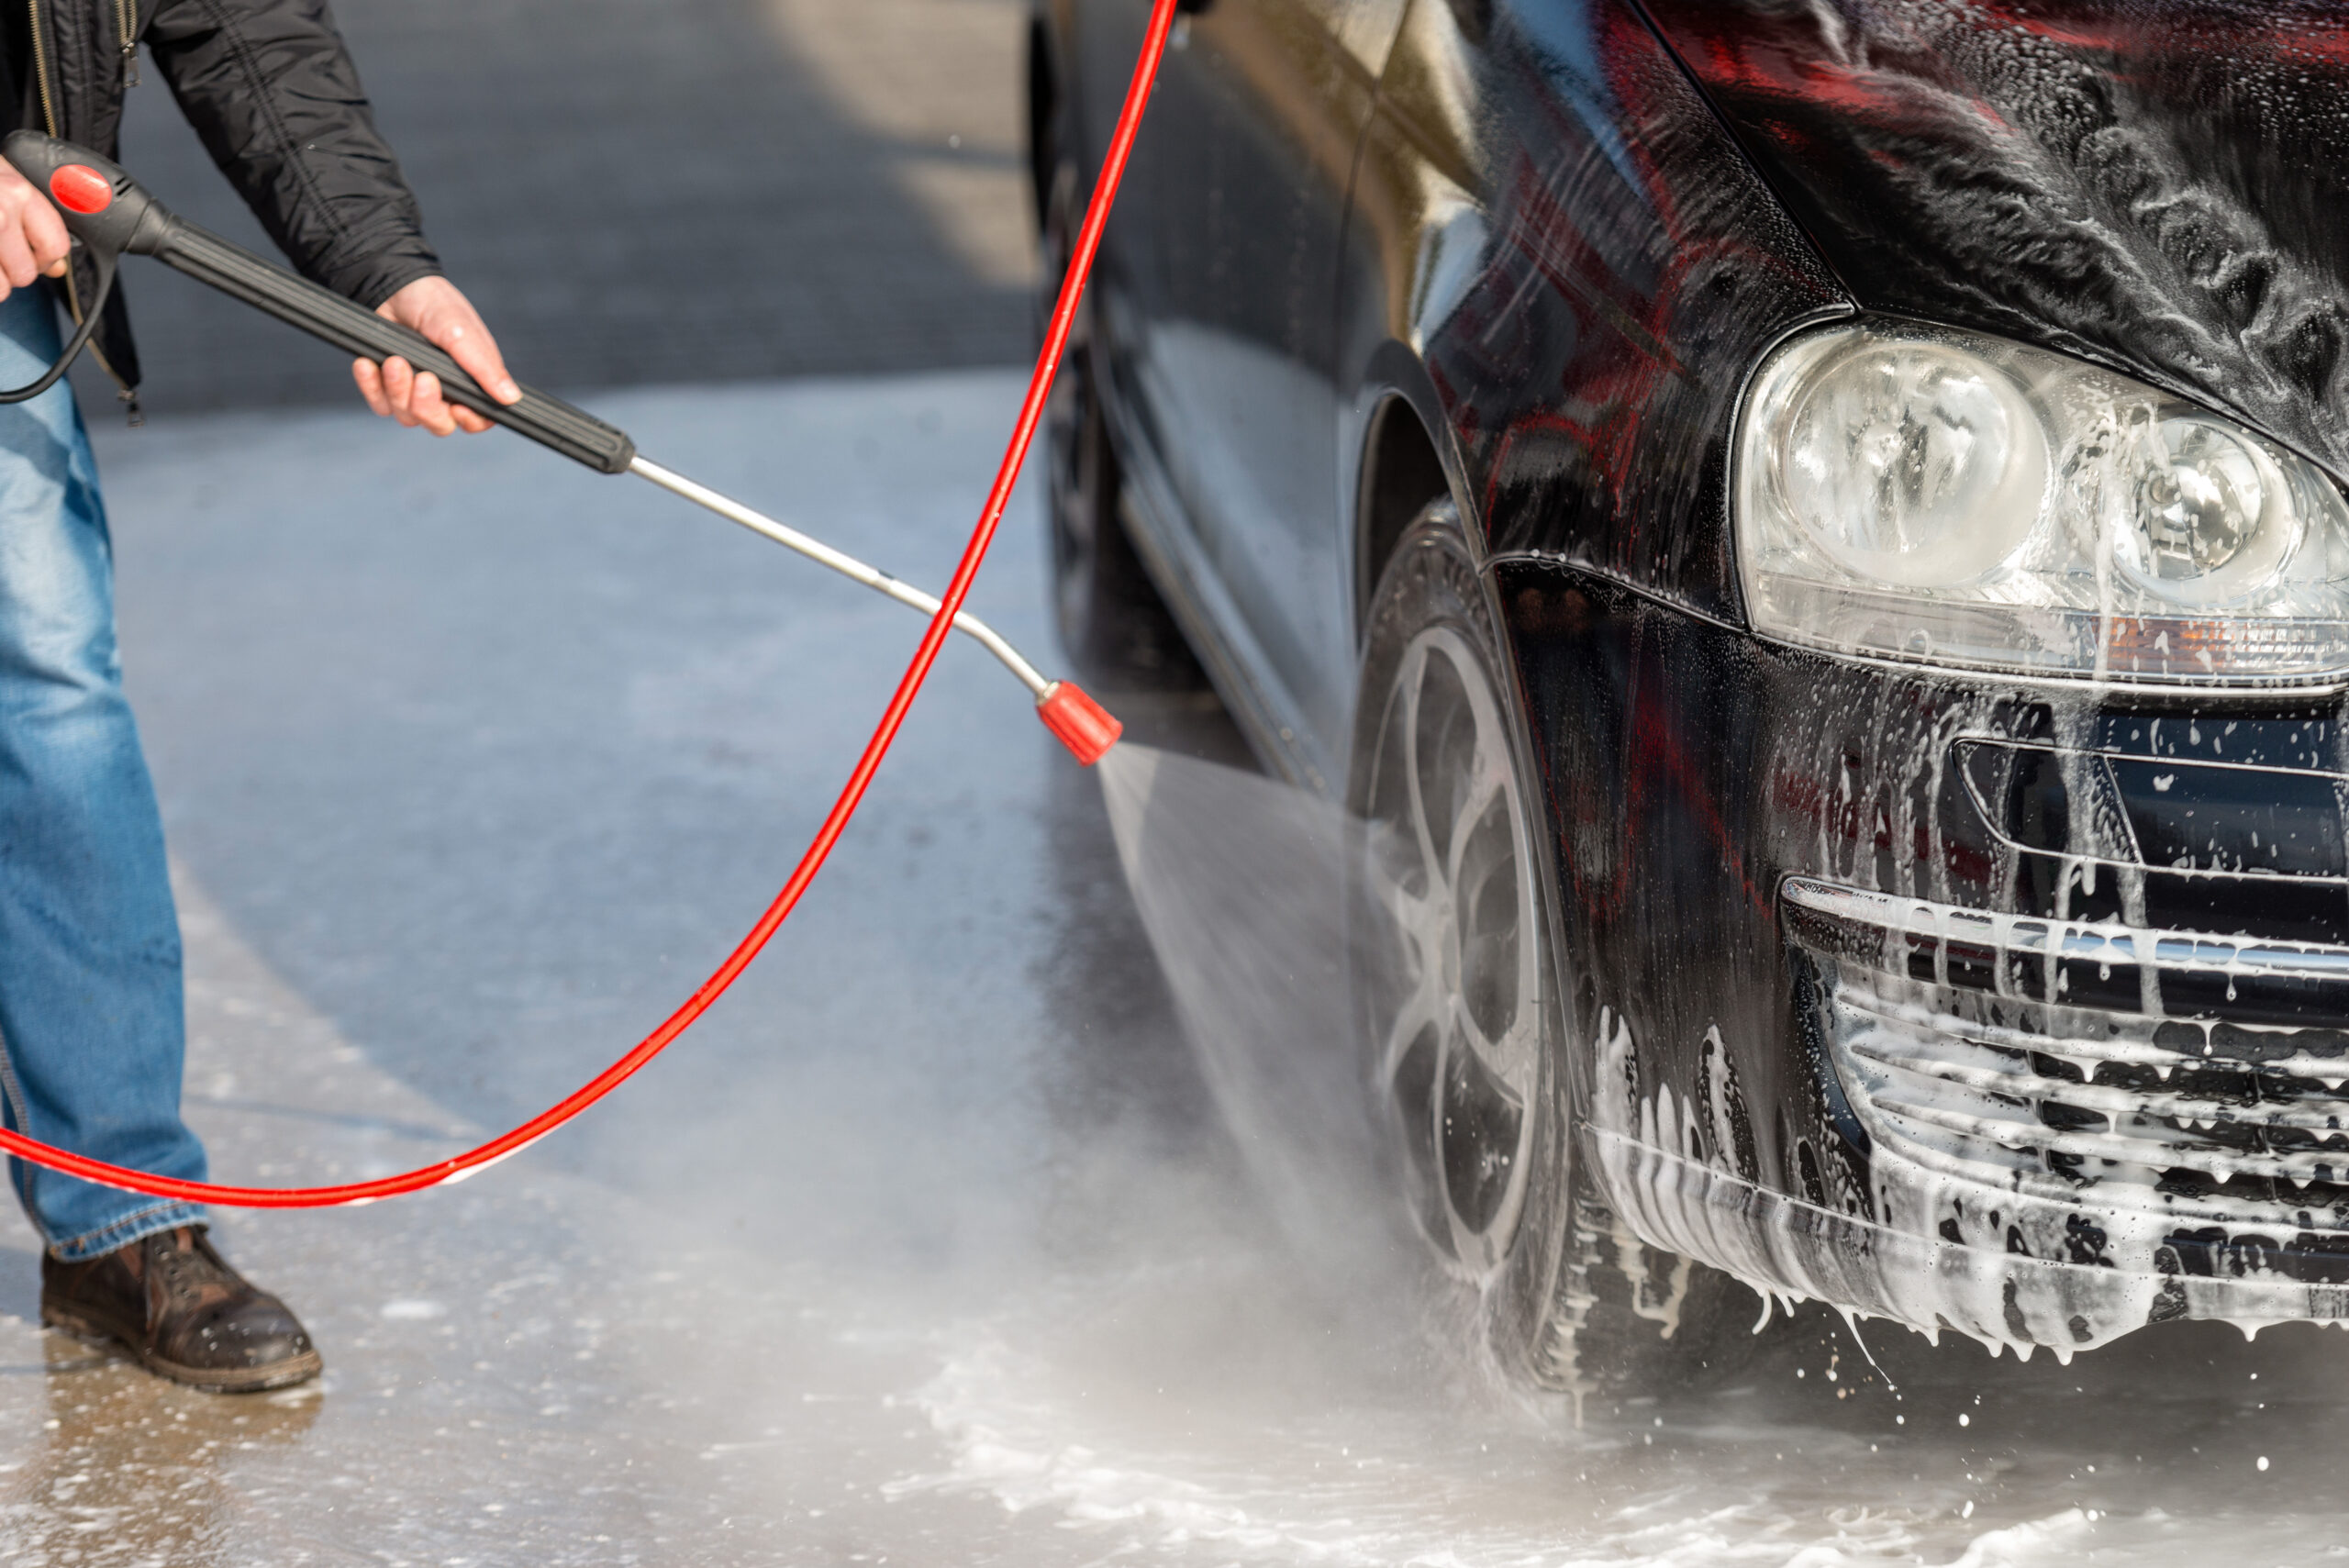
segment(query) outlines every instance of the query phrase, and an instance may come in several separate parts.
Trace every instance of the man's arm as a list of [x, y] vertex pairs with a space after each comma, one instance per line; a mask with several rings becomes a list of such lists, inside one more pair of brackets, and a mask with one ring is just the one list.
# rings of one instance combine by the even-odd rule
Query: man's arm
[[[439, 259], [424, 238], [420, 214], [390, 149], [375, 128], [357, 72], [324, 0], [159, 0], [143, 35], [161, 75], [213, 158], [296, 268], [311, 279], [424, 333], [502, 402], [519, 398], [491, 335], [464, 296], [440, 274]], [[442, 399], [437, 380], [395, 359], [380, 372], [366, 361], [353, 363], [359, 389], [376, 412], [440, 434], [488, 428], [487, 421]], [[8, 243], [0, 238], [0, 273], [11, 260]]]

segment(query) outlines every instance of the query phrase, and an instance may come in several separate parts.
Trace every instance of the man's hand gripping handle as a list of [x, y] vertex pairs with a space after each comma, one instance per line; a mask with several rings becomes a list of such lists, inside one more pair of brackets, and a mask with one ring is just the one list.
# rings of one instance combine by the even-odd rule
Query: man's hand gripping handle
[[[489, 395], [448, 354], [419, 334], [172, 215], [117, 165], [83, 148], [32, 131], [18, 130], [0, 143], [0, 155], [52, 202], [69, 230], [109, 273], [115, 258], [124, 252], [150, 256], [355, 356], [377, 362], [396, 357], [439, 379], [443, 397], [605, 474], [625, 473], [635, 457], [634, 442], [625, 433], [558, 399], [525, 387], [519, 401], [503, 404]], [[95, 306], [73, 351], [95, 321]]]

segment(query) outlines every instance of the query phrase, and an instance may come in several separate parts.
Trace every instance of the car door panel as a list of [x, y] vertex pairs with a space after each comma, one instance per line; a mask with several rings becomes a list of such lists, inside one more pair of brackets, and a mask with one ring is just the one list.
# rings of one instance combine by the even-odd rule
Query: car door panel
[[1165, 478], [1167, 554], [1186, 559], [1239, 662], [1245, 664], [1286, 769], [1318, 784], [1336, 777], [1352, 679], [1350, 609], [1341, 563], [1351, 550], [1338, 477], [1333, 321], [1337, 250], [1353, 153], [1404, 0], [1213, 0], [1190, 16], [1152, 105], [1162, 139], [1151, 172], [1154, 252], [1146, 284], [1133, 292], [1127, 352], [1136, 423]]

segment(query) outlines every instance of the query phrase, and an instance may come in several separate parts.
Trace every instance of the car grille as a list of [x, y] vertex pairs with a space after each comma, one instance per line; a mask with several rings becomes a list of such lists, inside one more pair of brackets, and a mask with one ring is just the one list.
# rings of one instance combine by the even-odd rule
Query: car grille
[[1813, 964], [1831, 1084], [1861, 1134], [1932, 1170], [2053, 1197], [2099, 1185], [2103, 1199], [2162, 1206], [2212, 1204], [2233, 1220], [2251, 1208], [2306, 1224], [2312, 1210], [2349, 1211], [2349, 1033], [2336, 992], [2349, 982], [2349, 950], [2231, 942], [2196, 936], [1989, 915], [1792, 879], [1785, 895], [1790, 930]]

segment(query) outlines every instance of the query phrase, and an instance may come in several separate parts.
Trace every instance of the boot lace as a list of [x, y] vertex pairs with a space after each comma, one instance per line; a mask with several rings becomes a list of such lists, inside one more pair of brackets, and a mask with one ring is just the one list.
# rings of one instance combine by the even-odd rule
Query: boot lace
[[176, 1237], [165, 1236], [150, 1251], [148, 1262], [156, 1273], [167, 1298], [177, 1306], [189, 1306], [198, 1301], [216, 1273], [201, 1251], [194, 1245], [179, 1246]]

